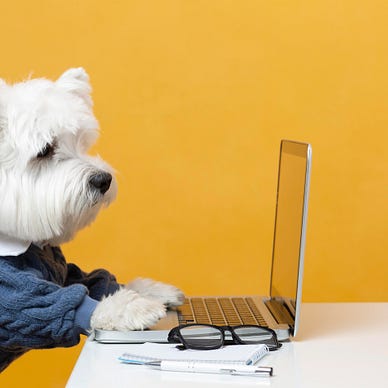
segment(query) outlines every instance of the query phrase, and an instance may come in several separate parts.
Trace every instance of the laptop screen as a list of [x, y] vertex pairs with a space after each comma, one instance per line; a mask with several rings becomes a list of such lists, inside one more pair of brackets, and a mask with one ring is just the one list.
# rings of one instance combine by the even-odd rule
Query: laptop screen
[[295, 309], [300, 302], [301, 296], [301, 286], [303, 271], [303, 265], [308, 195], [311, 158], [311, 146], [307, 144], [284, 140], [281, 143], [277, 195], [274, 238], [270, 292], [271, 298], [279, 298], [290, 299], [292, 305]]

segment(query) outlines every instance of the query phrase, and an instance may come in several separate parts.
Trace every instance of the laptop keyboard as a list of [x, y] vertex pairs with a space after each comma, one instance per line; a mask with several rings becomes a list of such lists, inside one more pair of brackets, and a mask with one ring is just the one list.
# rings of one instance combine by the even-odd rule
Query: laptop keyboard
[[247, 325], [251, 324], [263, 326], [268, 326], [258, 309], [252, 298], [248, 297], [232, 297], [214, 298], [210, 297], [208, 298], [195, 298], [185, 299], [184, 304], [177, 308], [179, 324], [187, 324], [194, 323], [211, 324], [219, 326], [223, 326], [227, 325], [234, 326], [245, 324]]

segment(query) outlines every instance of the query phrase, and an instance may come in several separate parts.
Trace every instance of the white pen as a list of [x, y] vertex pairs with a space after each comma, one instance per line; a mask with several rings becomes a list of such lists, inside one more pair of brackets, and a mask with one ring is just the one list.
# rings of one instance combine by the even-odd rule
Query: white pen
[[169, 361], [156, 361], [145, 363], [145, 365], [165, 371], [185, 372], [202, 373], [228, 374], [233, 375], [240, 375], [259, 376], [264, 377], [273, 375], [273, 368], [271, 367], [247, 365], [243, 365], [219, 363], [210, 363], [194, 361]]

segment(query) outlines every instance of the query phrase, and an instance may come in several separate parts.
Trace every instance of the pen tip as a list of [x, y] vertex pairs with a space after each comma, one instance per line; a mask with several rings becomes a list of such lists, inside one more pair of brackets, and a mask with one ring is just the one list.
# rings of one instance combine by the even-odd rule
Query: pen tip
[[152, 362], [148, 362], [144, 363], [144, 365], [151, 366], [161, 366], [161, 361], [150, 361]]

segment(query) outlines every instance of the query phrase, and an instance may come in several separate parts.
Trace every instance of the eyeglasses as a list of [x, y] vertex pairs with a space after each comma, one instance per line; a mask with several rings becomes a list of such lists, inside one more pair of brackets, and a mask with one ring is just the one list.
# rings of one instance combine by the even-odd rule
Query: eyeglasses
[[220, 326], [201, 324], [189, 324], [179, 326], [172, 329], [168, 335], [168, 342], [173, 343], [181, 343], [182, 345], [177, 347], [182, 350], [186, 349], [209, 350], [216, 349], [228, 344], [263, 344], [267, 345], [270, 351], [279, 349], [282, 345], [278, 342], [276, 334], [272, 329], [255, 325], [225, 326]]

